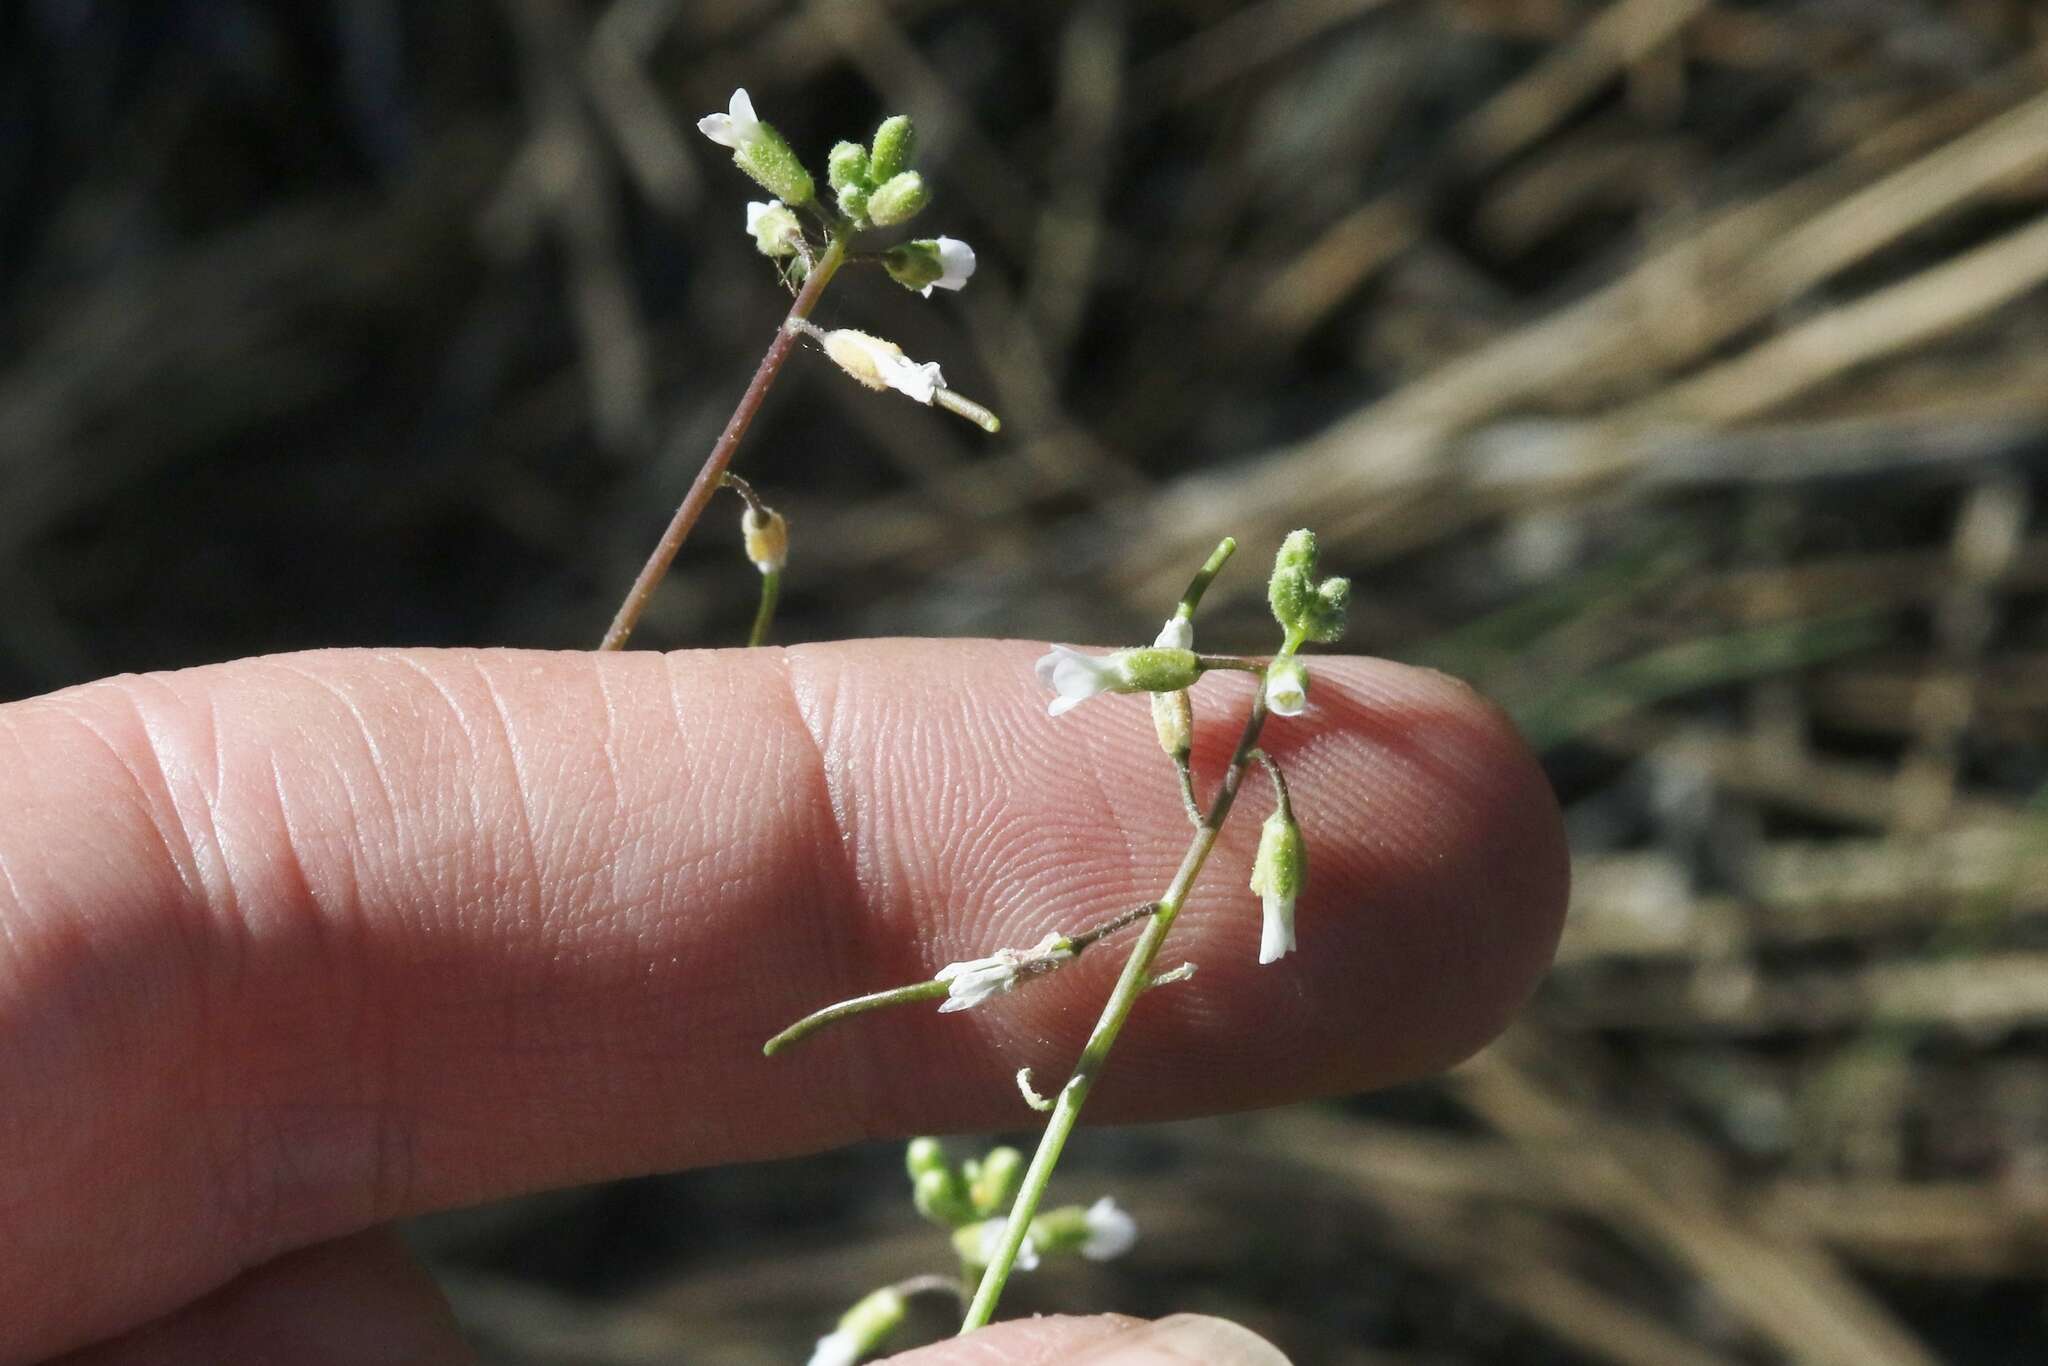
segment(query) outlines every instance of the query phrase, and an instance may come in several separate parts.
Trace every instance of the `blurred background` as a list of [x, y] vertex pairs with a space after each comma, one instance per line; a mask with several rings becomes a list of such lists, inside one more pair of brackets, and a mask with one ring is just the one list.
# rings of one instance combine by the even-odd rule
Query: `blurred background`
[[[741, 84], [809, 159], [892, 111], [915, 115], [938, 202], [919, 226], [972, 241], [983, 267], [966, 293], [922, 302], [877, 275], [841, 277], [820, 317], [893, 337], [1006, 418], [1001, 436], [859, 391], [811, 354], [794, 358], [739, 462], [796, 527], [779, 640], [948, 632], [1107, 642], [1149, 636], [1192, 564], [1227, 530], [1260, 562], [1283, 531], [1310, 522], [1357, 587], [1350, 647], [1456, 671], [1509, 706], [1546, 759], [1576, 840], [1576, 899], [1557, 971], [1511, 1036], [1451, 1077], [1376, 1097], [1202, 1124], [1084, 1134], [1061, 1181], [1068, 1199], [1115, 1191], [1149, 1232], [1126, 1261], [1029, 1277], [1004, 1309], [1202, 1310], [1243, 1320], [1307, 1363], [2035, 1363], [2048, 1352], [2048, 543], [2037, 516], [2048, 424], [2048, 20], [2025, 0], [1088, 0], [1068, 5], [836, 0], [478, 0], [474, 3], [12, 0], [0, 28], [0, 696], [269, 650], [352, 643], [590, 647], [742, 390], [787, 298], [740, 228], [751, 187], [691, 125]], [[945, 1256], [908, 1208], [897, 1147], [878, 1145], [797, 1163], [636, 1181], [431, 1219], [415, 1230], [491, 1360], [535, 1365], [797, 1361], [852, 1298]], [[743, 639], [756, 581], [720, 504], [635, 640], [667, 648]], [[1261, 573], [1242, 565], [1210, 597], [1206, 642], [1263, 649]]]

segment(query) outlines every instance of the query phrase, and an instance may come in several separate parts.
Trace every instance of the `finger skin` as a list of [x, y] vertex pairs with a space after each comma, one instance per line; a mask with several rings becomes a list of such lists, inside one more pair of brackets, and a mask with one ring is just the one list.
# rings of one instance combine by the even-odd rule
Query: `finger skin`
[[437, 1287], [389, 1229], [379, 1229], [290, 1253], [245, 1275], [196, 1302], [110, 1342], [66, 1355], [52, 1366], [254, 1366], [264, 1363], [288, 1363], [292, 1366], [473, 1366], [477, 1359], [462, 1340], [452, 1312]]
[[[1124, 940], [981, 1010], [942, 1016], [925, 1007], [857, 1020], [770, 1061], [760, 1041], [810, 1008], [1105, 917], [1162, 890], [1190, 834], [1142, 698], [1104, 698], [1051, 721], [1024, 643], [889, 641], [770, 651], [592, 655], [509, 652], [326, 652], [115, 680], [0, 709], [0, 1187], [0, 1303], [45, 1306], [35, 1318], [0, 1317], [0, 1362], [35, 1358], [156, 1316], [281, 1252], [425, 1209], [613, 1175], [807, 1151], [867, 1136], [1016, 1124], [1015, 1069], [1063, 1076], [1116, 974]], [[1492, 1036], [1531, 989], [1555, 944], [1568, 876], [1558, 816], [1543, 777], [1499, 714], [1454, 681], [1382, 662], [1323, 660], [1309, 714], [1270, 725], [1265, 742], [1290, 774], [1311, 857], [1295, 956], [1257, 967], [1258, 905], [1244, 885], [1267, 795], [1251, 785], [1165, 954], [1201, 965], [1194, 980], [1148, 996], [1136, 1011], [1089, 1117], [1133, 1120], [1251, 1106], [1387, 1083], [1449, 1064]], [[1198, 767], [1213, 785], [1248, 703], [1245, 679], [1198, 689]]]
[[1287, 1366], [1287, 1358], [1274, 1347], [1240, 1325], [1205, 1316], [1176, 1315], [1153, 1323], [1114, 1314], [1088, 1317], [1042, 1316], [999, 1323], [969, 1335], [888, 1358], [889, 1366]]

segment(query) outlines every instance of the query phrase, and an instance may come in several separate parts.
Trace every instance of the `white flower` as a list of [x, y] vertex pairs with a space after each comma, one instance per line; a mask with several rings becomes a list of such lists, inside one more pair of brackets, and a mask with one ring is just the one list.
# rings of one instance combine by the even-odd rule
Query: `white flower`
[[1272, 713], [1282, 716], [1299, 715], [1306, 708], [1308, 685], [1307, 672], [1302, 662], [1297, 658], [1290, 656], [1273, 663], [1268, 669], [1264, 687], [1266, 704]]
[[856, 1334], [844, 1329], [839, 1329], [818, 1339], [807, 1366], [854, 1366], [865, 1352]]
[[698, 121], [697, 127], [702, 134], [714, 142], [737, 151], [743, 151], [754, 143], [761, 127], [748, 94], [744, 88], [738, 88], [731, 96], [728, 113], [716, 113], [705, 116]]
[[1049, 716], [1058, 716], [1098, 694], [1127, 687], [1129, 681], [1120, 653], [1100, 657], [1087, 655], [1065, 646], [1055, 645], [1035, 663], [1038, 680], [1058, 694], [1048, 707]]
[[828, 356], [857, 381], [876, 390], [892, 388], [921, 403], [931, 404], [937, 391], [946, 385], [938, 363], [918, 363], [908, 358], [896, 344], [850, 329], [837, 329], [823, 334], [821, 339]]
[[929, 298], [934, 288], [957, 291], [963, 288], [978, 267], [975, 251], [965, 242], [945, 236], [940, 236], [934, 240], [943, 274], [940, 278], [920, 290], [923, 297]]
[[[979, 1227], [979, 1261], [985, 1266], [993, 1263], [1001, 1249], [1007, 1222], [1006, 1218], [995, 1218], [983, 1222]], [[1014, 1262], [1014, 1269], [1022, 1271], [1036, 1270], [1040, 1263], [1040, 1257], [1034, 1240], [1027, 1233]]]
[[1193, 649], [1193, 630], [1191, 620], [1177, 615], [1167, 620], [1155, 639], [1155, 648]]
[[761, 220], [771, 213], [785, 207], [778, 198], [768, 201], [748, 201], [745, 206], [745, 226], [748, 235], [758, 235]]
[[1063, 937], [1054, 931], [1029, 950], [1002, 949], [987, 957], [946, 964], [934, 976], [934, 980], [948, 983], [948, 998], [939, 1008], [941, 1013], [950, 1013], [975, 1007], [992, 997], [1012, 990], [1026, 969], [1037, 970], [1073, 958], [1074, 952]]
[[1134, 1219], [1107, 1195], [1096, 1201], [1085, 1213], [1088, 1236], [1079, 1249], [1084, 1258], [1100, 1261], [1113, 1259], [1127, 1252], [1136, 1242], [1137, 1228]]

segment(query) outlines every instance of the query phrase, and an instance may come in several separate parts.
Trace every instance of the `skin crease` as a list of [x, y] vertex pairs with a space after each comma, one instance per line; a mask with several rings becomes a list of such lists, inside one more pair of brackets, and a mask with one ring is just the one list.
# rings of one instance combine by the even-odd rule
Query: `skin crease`
[[[825, 1001], [928, 976], [943, 963], [1086, 925], [1158, 894], [1190, 835], [1142, 698], [1104, 697], [1051, 721], [1029, 666], [1043, 645], [883, 640], [778, 650], [598, 655], [495, 651], [329, 651], [107, 681], [0, 709], [0, 1294], [0, 1351], [0, 1364], [30, 1360], [121, 1334], [210, 1294], [261, 1293], [288, 1254], [425, 1210], [606, 1177], [818, 1150], [864, 1137], [1015, 1125], [1017, 1067], [1064, 1077], [1129, 944], [1120, 937], [1019, 993], [955, 1016], [916, 1008], [855, 1021], [770, 1061], [759, 1042]], [[1164, 956], [1201, 965], [1194, 981], [1147, 997], [1134, 1016], [1088, 1117], [1132, 1121], [1256, 1106], [1385, 1084], [1450, 1065], [1494, 1035], [1532, 988], [1556, 943], [1568, 877], [1560, 820], [1541, 773], [1498, 712], [1451, 679], [1378, 661], [1317, 659], [1309, 713], [1268, 723], [1265, 744], [1287, 769], [1310, 853], [1297, 954], [1258, 968], [1258, 903], [1243, 885], [1269, 795], [1255, 774]], [[1232, 675], [1197, 688], [1197, 769], [1212, 790], [1247, 706], [1249, 679]]]

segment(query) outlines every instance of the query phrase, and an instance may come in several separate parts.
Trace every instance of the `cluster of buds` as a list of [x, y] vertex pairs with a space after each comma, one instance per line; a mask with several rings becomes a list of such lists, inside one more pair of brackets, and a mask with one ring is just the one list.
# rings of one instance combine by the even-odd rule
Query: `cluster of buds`
[[[746, 204], [745, 229], [763, 255], [780, 262], [789, 281], [804, 280], [815, 266], [821, 249], [807, 233], [801, 209], [823, 221], [828, 240], [847, 242], [866, 232], [905, 225], [928, 205], [931, 196], [922, 175], [910, 165], [917, 144], [912, 120], [900, 114], [883, 120], [869, 144], [837, 143], [828, 157], [828, 178], [838, 212], [817, 201], [813, 179], [779, 131], [758, 117], [746, 90], [735, 90], [727, 111], [704, 116], [697, 125], [706, 138], [733, 150], [735, 164], [777, 198]], [[913, 361], [893, 342], [852, 329], [822, 329], [792, 317], [790, 331], [811, 336], [840, 368], [867, 388], [896, 391], [919, 402], [946, 408], [994, 433], [1001, 422], [988, 409], [948, 389], [938, 363]], [[934, 290], [959, 291], [973, 278], [979, 261], [971, 245], [944, 235], [899, 242], [885, 248], [859, 253], [856, 258], [877, 263], [898, 283], [929, 299]]]
[[[1008, 1146], [998, 1147], [979, 1160], [970, 1159], [957, 1166], [950, 1163], [937, 1139], [913, 1139], [905, 1156], [914, 1185], [914, 1203], [924, 1217], [952, 1231], [954, 1249], [966, 1269], [977, 1270], [992, 1261], [1005, 1229], [1005, 1214], [1022, 1183], [1027, 1165], [1021, 1152]], [[1017, 1262], [1019, 1269], [1032, 1270], [1047, 1256], [1077, 1255], [1090, 1260], [1107, 1260], [1124, 1254], [1136, 1243], [1136, 1222], [1111, 1199], [1105, 1196], [1092, 1205], [1054, 1208], [1034, 1217]]]

